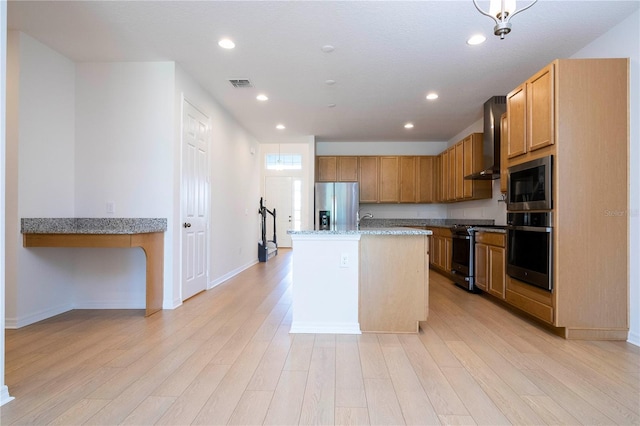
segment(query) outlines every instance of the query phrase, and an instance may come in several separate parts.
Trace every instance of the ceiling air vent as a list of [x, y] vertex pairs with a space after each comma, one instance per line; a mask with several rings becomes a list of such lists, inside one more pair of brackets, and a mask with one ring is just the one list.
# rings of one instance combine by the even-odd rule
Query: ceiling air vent
[[254, 87], [248, 79], [230, 79], [229, 82], [236, 88], [249, 88]]

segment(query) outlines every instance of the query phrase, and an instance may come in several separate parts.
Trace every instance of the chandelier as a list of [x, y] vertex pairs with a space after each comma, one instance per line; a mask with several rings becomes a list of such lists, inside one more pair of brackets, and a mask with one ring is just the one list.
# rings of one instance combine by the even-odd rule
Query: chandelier
[[528, 5], [520, 10], [516, 10], [516, 0], [491, 0], [489, 13], [482, 10], [477, 4], [477, 0], [472, 0], [476, 8], [480, 13], [489, 17], [495, 21], [494, 34], [502, 39], [511, 31], [511, 24], [509, 21], [512, 17], [534, 5], [539, 0], [534, 0]]

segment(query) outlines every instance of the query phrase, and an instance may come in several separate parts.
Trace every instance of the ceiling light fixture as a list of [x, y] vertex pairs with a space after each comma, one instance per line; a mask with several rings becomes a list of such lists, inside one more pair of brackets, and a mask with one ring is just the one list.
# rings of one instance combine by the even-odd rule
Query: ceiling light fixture
[[486, 37], [480, 34], [477, 34], [472, 36], [467, 40], [467, 44], [470, 45], [477, 45], [481, 44], [486, 41]]
[[284, 130], [286, 128], [283, 124], [279, 124], [275, 126], [277, 127], [276, 128], [279, 130]]
[[477, 4], [477, 0], [472, 0], [477, 10], [482, 14], [491, 18], [495, 21], [494, 34], [502, 39], [511, 31], [511, 24], [509, 21], [512, 17], [534, 5], [539, 0], [534, 0], [528, 5], [520, 10], [516, 10], [516, 0], [491, 0], [490, 5], [490, 12], [488, 13], [482, 10]]
[[404, 126], [405, 129], [410, 129], [414, 128], [414, 124], [409, 122], [410, 123], [406, 123]]
[[256, 99], [260, 101], [267, 101], [269, 99], [266, 95], [262, 94], [260, 94], [256, 96]]
[[225, 49], [232, 49], [235, 47], [235, 43], [231, 40], [227, 38], [223, 38], [225, 39], [221, 39], [218, 43], [219, 46]]
[[429, 93], [428, 95], [427, 93], [426, 99], [431, 100], [433, 100], [438, 99], [438, 95], [435, 93]]

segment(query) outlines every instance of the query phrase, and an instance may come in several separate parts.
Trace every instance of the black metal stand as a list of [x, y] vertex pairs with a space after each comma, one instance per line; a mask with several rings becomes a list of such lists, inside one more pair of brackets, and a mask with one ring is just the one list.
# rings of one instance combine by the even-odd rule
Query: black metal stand
[[[277, 255], [277, 247], [276, 224], [276, 211], [275, 207], [271, 212], [264, 205], [262, 196], [260, 199], [260, 205], [258, 213], [261, 217], [261, 241], [258, 242], [258, 258], [260, 262], [265, 262], [273, 256]], [[273, 217], [273, 240], [267, 240], [266, 233], [266, 219], [268, 213]], [[274, 243], [270, 250], [268, 243]]]

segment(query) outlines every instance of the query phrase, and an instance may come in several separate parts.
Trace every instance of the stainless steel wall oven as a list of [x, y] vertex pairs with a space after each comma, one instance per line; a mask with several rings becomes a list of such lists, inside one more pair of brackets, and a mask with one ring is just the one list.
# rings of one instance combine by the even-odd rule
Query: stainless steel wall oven
[[509, 212], [507, 216], [507, 274], [512, 277], [521, 281], [549, 291], [553, 289], [552, 261], [553, 257], [553, 239], [552, 212]]

